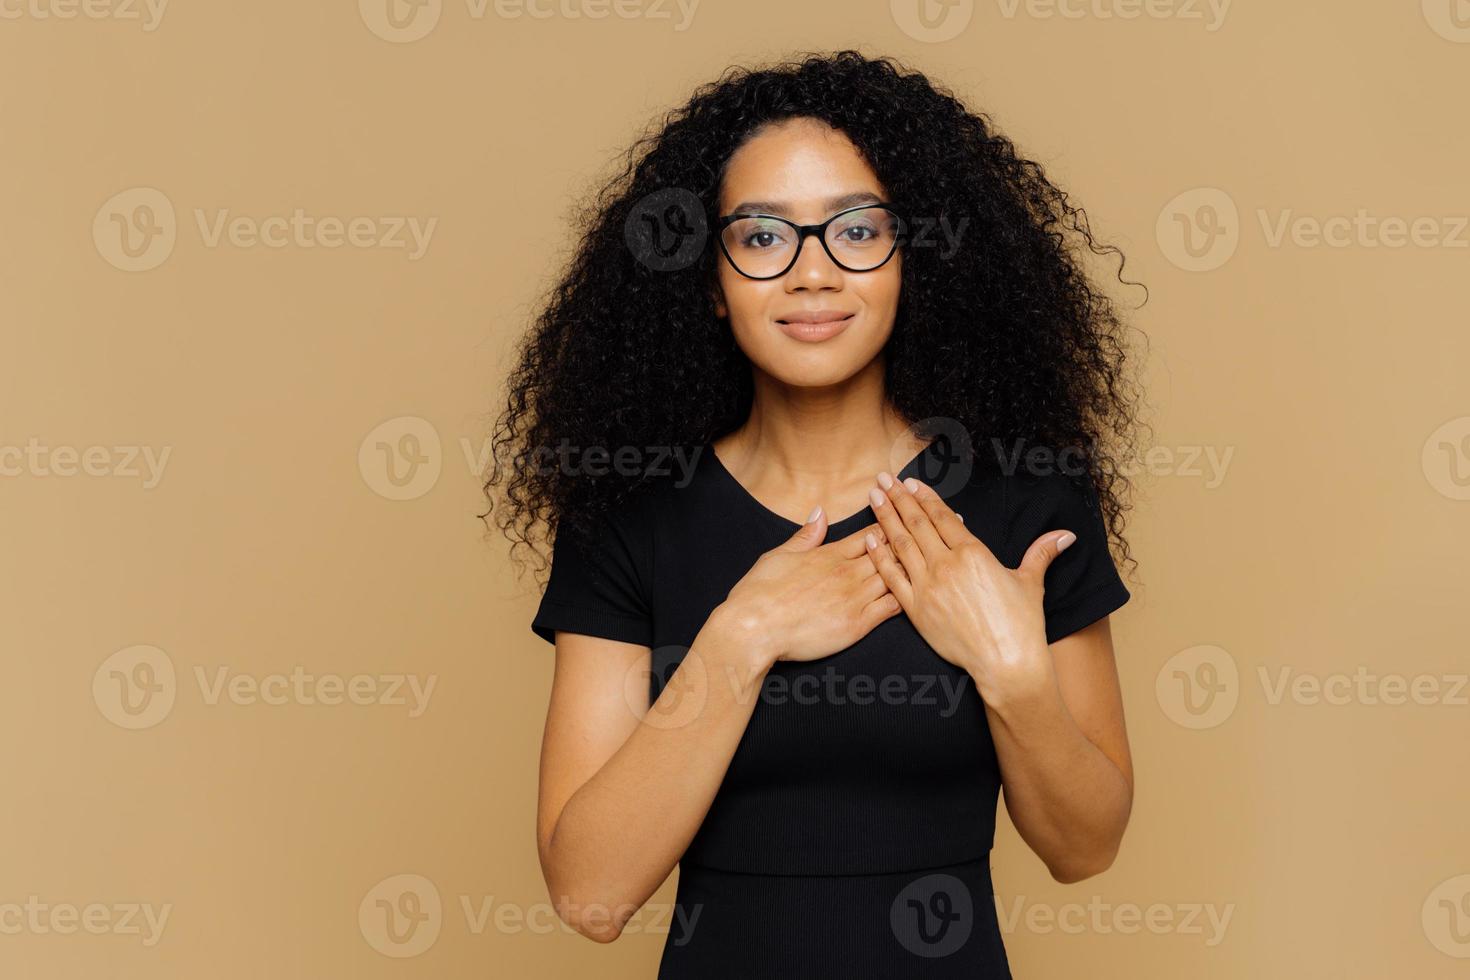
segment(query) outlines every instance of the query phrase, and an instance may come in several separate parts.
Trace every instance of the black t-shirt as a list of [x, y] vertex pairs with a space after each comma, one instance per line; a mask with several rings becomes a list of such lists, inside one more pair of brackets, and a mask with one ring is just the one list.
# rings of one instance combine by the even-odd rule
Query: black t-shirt
[[[681, 864], [757, 874], [860, 875], [947, 865], [983, 857], [991, 849], [1000, 778], [983, 703], [968, 674], [939, 657], [900, 612], [836, 655], [807, 663], [777, 662], [770, 671], [716, 798]], [[551, 575], [531, 629], [550, 643], [559, 629], [652, 647], [651, 696], [657, 697], [710, 614], [763, 553], [788, 539], [800, 526], [758, 503], [704, 444], [684, 485], [672, 478], [602, 520], [595, 550], [559, 538], [553, 549]], [[978, 456], [957, 476], [935, 441], [899, 472], [933, 485], [1004, 565], [1015, 568], [1034, 539], [1050, 530], [1071, 529], [1078, 539], [1055, 559], [1046, 573], [1043, 603], [1049, 644], [1119, 609], [1130, 598], [1111, 557], [1096, 495], [1061, 472], [1008, 474]], [[870, 507], [830, 524], [828, 542], [876, 522]]]

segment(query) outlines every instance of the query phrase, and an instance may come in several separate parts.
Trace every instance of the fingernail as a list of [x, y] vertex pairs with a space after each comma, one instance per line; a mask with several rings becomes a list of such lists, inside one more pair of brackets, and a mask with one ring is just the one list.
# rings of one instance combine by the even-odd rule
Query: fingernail
[[809, 524], [817, 520], [821, 513], [821, 508], [819, 504], [813, 510], [805, 522]]
[[1068, 530], [1063, 536], [1058, 539], [1057, 543], [1058, 551], [1063, 550], [1076, 541], [1076, 535]]
[[919, 489], [919, 482], [916, 478], [910, 477], [903, 481], [905, 487], [912, 493], [917, 493]]
[[877, 542], [873, 534], [870, 532], [865, 535], [865, 540], [867, 547], [871, 550], [877, 548]]
[[890, 488], [894, 482], [893, 478], [886, 472], [880, 472], [877, 476], [877, 481], [882, 488], [886, 490]]
[[870, 501], [873, 508], [878, 508], [883, 505], [885, 497], [883, 493], [874, 487], [870, 492]]

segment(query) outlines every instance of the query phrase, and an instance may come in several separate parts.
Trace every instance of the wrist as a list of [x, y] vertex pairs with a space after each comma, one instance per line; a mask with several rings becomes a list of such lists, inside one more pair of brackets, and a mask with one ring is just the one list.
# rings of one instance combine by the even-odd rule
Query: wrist
[[733, 665], [755, 675], [762, 676], [770, 670], [780, 653], [770, 636], [765, 619], [758, 613], [727, 601], [714, 608], [705, 625], [712, 633], [724, 658]]
[[[1027, 720], [1044, 717], [1065, 704], [1048, 649], [1043, 648], [1040, 653], [1018, 662], [1013, 670], [1007, 671], [1002, 677], [992, 677], [981, 691], [984, 700], [1010, 729], [1024, 727]], [[981, 686], [977, 678], [977, 690]]]

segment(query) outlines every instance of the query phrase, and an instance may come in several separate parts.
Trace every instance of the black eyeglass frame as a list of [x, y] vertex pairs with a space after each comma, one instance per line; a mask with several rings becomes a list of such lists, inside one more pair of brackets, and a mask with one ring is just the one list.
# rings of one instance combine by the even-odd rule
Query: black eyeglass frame
[[[754, 212], [741, 212], [719, 217], [717, 239], [724, 258], [736, 272], [749, 279], [763, 281], [779, 278], [787, 274], [797, 262], [808, 235], [816, 235], [824, 251], [834, 264], [845, 271], [858, 273], [874, 271], [887, 263], [904, 243], [907, 233], [907, 220], [899, 209], [889, 202], [872, 202], [843, 209], [819, 224], [802, 225], [781, 216]], [[742, 271], [729, 253], [724, 240], [724, 231], [735, 221], [749, 218], [762, 218], [778, 221], [796, 230], [798, 236], [797, 245], [787, 266], [777, 273], [766, 276], [754, 276]], [[834, 255], [825, 237], [825, 231], [831, 223], [853, 211], [880, 208], [892, 214], [899, 224], [893, 245], [886, 257], [876, 265], [861, 269], [856, 269], [846, 265]]]

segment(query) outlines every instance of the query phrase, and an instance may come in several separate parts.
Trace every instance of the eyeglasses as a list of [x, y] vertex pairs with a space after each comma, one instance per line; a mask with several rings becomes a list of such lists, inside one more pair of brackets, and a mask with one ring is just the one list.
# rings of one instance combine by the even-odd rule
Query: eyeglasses
[[906, 236], [906, 225], [902, 217], [888, 204], [871, 204], [845, 209], [817, 225], [801, 225], [779, 216], [764, 214], [732, 214], [719, 218], [721, 250], [734, 269], [747, 278], [761, 280], [777, 278], [784, 275], [795, 265], [807, 235], [817, 234], [824, 250], [837, 266], [851, 272], [871, 271], [885, 264], [893, 255]]

